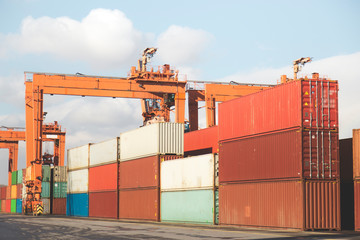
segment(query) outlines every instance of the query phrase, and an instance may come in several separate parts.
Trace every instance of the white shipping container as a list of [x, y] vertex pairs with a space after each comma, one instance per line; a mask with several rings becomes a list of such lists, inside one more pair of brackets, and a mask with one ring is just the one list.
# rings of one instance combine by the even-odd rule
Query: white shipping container
[[169, 154], [184, 155], [184, 125], [180, 123], [157, 123], [146, 126], [130, 131], [120, 134], [120, 161], [124, 161], [150, 156], [164, 154]]
[[98, 143], [90, 145], [90, 167], [96, 166], [113, 163], [118, 161], [119, 157], [118, 156], [119, 142], [119, 138], [114, 138], [116, 139], [113, 139]]
[[207, 154], [198, 156], [179, 159], [166, 161], [161, 162], [161, 173], [160, 177], [161, 185], [161, 191], [173, 191], [184, 190], [199, 189], [214, 188], [215, 180], [215, 161], [214, 154]]
[[48, 214], [52, 213], [50, 211], [50, 199], [48, 198], [42, 198], [41, 201], [43, 202], [43, 206], [44, 210], [43, 209], [43, 214]]
[[68, 178], [67, 189], [67, 193], [84, 193], [88, 192], [88, 169], [83, 169], [81, 170], [77, 170], [68, 172]]
[[67, 155], [68, 170], [72, 170], [84, 168], [88, 168], [89, 164], [89, 144], [86, 145], [74, 148], [68, 150]]

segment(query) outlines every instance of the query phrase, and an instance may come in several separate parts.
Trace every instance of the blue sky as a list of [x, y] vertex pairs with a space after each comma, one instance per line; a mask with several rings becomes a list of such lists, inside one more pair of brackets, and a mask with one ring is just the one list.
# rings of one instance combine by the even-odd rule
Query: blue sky
[[[323, 1], [186, 1], [86, 1], [0, 0], [0, 125], [11, 126], [24, 126], [24, 100], [23, 71], [71, 73], [81, 72], [88, 74], [125, 77], [131, 66], [135, 65], [144, 47], [154, 46], [159, 47], [159, 52], [153, 59], [152, 65], [160, 65], [167, 63], [177, 68], [191, 80], [253, 82], [275, 84], [282, 74], [291, 74], [291, 63], [295, 58], [312, 56], [314, 61], [304, 67], [302, 74], [308, 74], [315, 71], [330, 78], [339, 80], [340, 118], [340, 137], [351, 137], [351, 129], [360, 127], [360, 119], [354, 112], [360, 112], [360, 103], [356, 89], [360, 88], [357, 69], [360, 63], [360, 1], [353, 0]], [[49, 112], [46, 121], [58, 120], [68, 132], [67, 148], [114, 137], [122, 131], [137, 127], [141, 124], [140, 104], [138, 100], [85, 98], [56, 96], [52, 97], [46, 96], [44, 110]], [[6, 183], [6, 169], [7, 151], [0, 149], [0, 158], [4, 159], [0, 164], [0, 183]], [[23, 143], [20, 152], [20, 167], [25, 167], [24, 148]]]

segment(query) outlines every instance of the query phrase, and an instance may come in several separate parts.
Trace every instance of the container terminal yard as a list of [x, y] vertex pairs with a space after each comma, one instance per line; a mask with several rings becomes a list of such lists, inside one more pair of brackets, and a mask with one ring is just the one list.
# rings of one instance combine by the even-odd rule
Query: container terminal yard
[[[303, 65], [312, 61], [309, 57], [297, 59], [293, 63], [294, 75], [290, 78], [284, 74], [277, 85], [239, 83], [182, 81], [178, 77], [179, 72], [165, 64], [157, 69], [149, 68], [147, 64], [156, 52], [157, 48], [146, 48], [136, 67], [132, 67], [129, 76], [125, 78], [47, 73], [25, 72], [25, 96], [26, 128], [3, 128], [0, 132], [0, 146], [9, 150], [8, 186], [0, 187], [0, 217], [1, 239], [16, 239], [26, 237], [54, 239], [113, 239], [292, 239], [358, 239], [360, 235], [356, 231], [360, 230], [360, 129], [353, 129], [353, 138], [339, 140], [338, 94], [338, 81], [320, 77], [320, 73], [314, 73], [310, 76], [298, 78], [298, 73]], [[143, 126], [121, 133], [115, 133], [112, 139], [88, 144], [65, 150], [66, 134], [59, 122], [45, 123], [43, 110], [44, 94], [128, 98], [141, 99]], [[26, 141], [26, 169], [18, 169], [18, 141]], [[206, 128], [198, 130], [198, 103], [204, 101], [206, 110]], [[43, 151], [43, 142], [53, 142], [53, 155]], [[188, 103], [189, 119], [185, 120], [185, 99]], [[175, 112], [174, 123], [170, 119], [170, 112]]]

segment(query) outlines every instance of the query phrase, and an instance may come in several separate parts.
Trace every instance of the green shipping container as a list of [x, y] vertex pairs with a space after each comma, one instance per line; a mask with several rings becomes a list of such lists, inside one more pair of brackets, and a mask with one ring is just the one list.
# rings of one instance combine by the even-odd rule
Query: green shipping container
[[19, 171], [16, 171], [12, 172], [12, 173], [11, 177], [12, 175], [12, 179], [11, 183], [12, 185], [16, 185], [17, 183], [17, 172]]
[[16, 204], [16, 199], [12, 199], [11, 202], [11, 213], [16, 213], [16, 208], [17, 202]]
[[50, 183], [48, 182], [42, 182], [41, 197], [44, 198], [50, 198]]
[[15, 184], [22, 184], [23, 180], [23, 170], [18, 170], [17, 173], [17, 183]]
[[51, 170], [49, 165], [43, 165], [42, 168], [42, 181], [45, 182], [50, 182]]
[[170, 192], [161, 192], [161, 222], [184, 222], [193, 223], [210, 224], [214, 224], [214, 192], [213, 188], [208, 190], [193, 190]]
[[66, 198], [67, 196], [67, 182], [56, 182], [54, 183], [53, 184], [53, 197], [56, 198]]

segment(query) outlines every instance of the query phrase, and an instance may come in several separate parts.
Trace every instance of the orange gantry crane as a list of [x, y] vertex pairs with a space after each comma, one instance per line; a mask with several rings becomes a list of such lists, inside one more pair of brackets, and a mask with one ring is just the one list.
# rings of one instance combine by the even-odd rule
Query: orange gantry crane
[[[25, 72], [25, 98], [26, 120], [26, 159], [27, 167], [31, 167], [32, 175], [31, 183], [29, 186], [26, 200], [27, 212], [32, 212], [38, 205], [42, 205], [41, 198], [42, 161], [41, 161], [43, 125], [43, 94], [67, 95], [88, 96], [122, 98], [136, 98], [144, 100], [149, 99], [158, 100], [164, 103], [160, 107], [161, 111], [159, 113], [167, 112], [161, 116], [167, 119], [170, 111], [170, 107], [175, 106], [175, 122], [184, 123], [185, 109], [185, 91], [186, 81], [178, 81], [177, 72], [171, 70], [170, 65], [164, 65], [156, 71], [151, 70], [147, 71], [143, 62], [139, 63], [139, 70], [132, 66], [130, 76], [126, 78], [91, 76], [80, 74], [71, 75], [65, 74], [53, 74], [45, 73]], [[148, 112], [144, 111], [144, 122], [153, 119], [157, 114], [157, 112]], [[145, 58], [149, 52], [144, 52]]]

